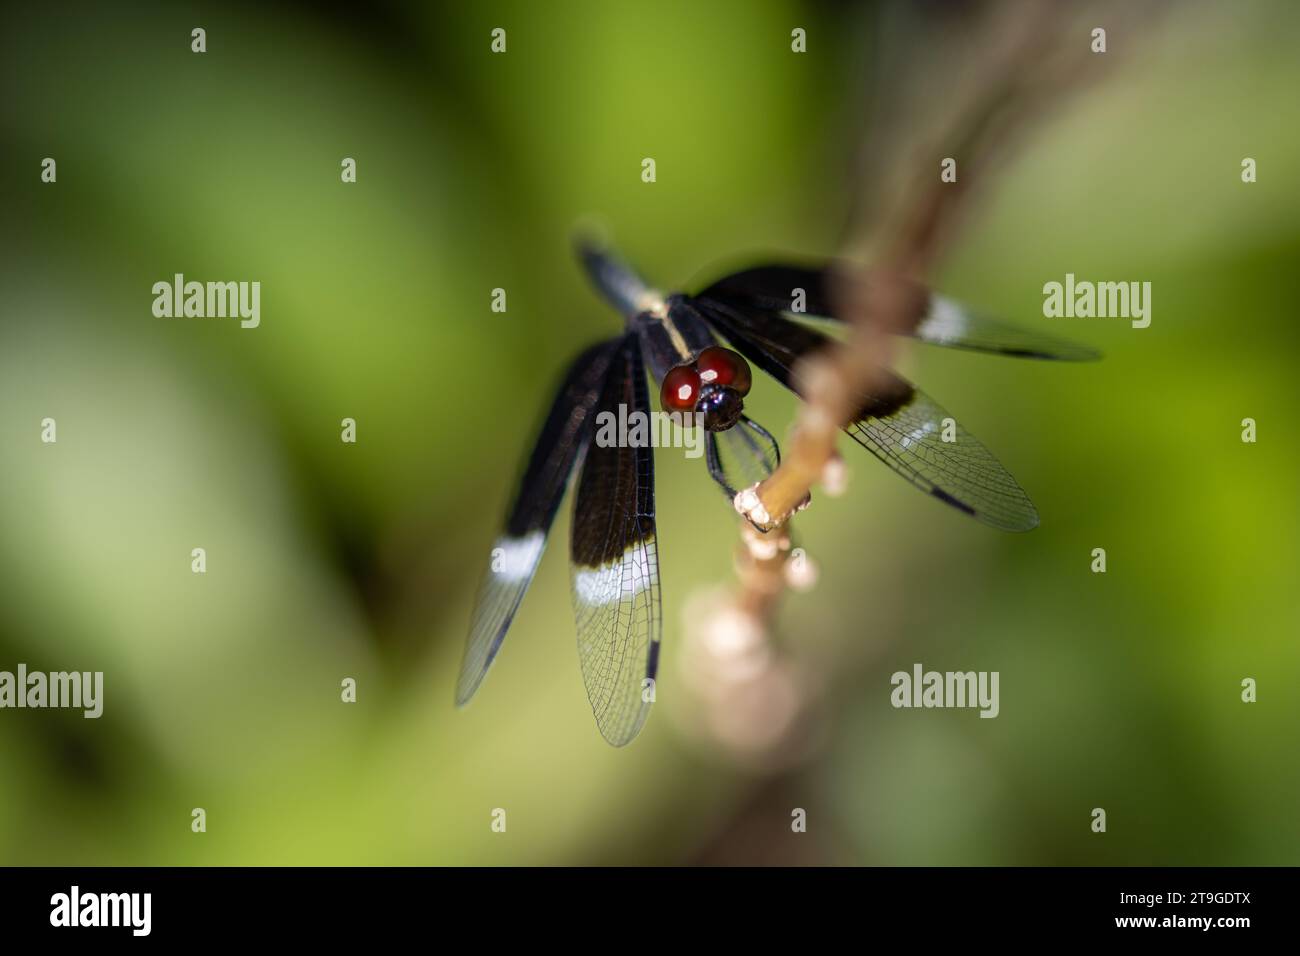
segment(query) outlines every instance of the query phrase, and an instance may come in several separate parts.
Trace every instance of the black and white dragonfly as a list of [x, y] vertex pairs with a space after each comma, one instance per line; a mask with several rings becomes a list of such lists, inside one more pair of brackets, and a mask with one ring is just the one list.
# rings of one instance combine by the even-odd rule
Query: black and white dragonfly
[[[791, 370], [808, 353], [835, 346], [833, 338], [793, 317], [839, 320], [829, 294], [838, 266], [765, 265], [728, 275], [694, 295], [658, 293], [611, 253], [592, 246], [580, 246], [579, 255], [596, 289], [625, 317], [623, 334], [589, 347], [573, 361], [555, 398], [525, 468], [477, 598], [457, 687], [458, 705], [471, 699], [492, 663], [539, 564], [550, 528], [572, 475], [578, 471], [570, 547], [572, 591], [580, 665], [599, 731], [612, 745], [623, 746], [640, 732], [653, 702], [662, 628], [655, 518], [653, 448], [592, 440], [601, 412], [651, 411], [646, 372], [655, 379], [664, 411], [702, 413], [708, 471], [729, 498], [771, 474], [779, 462], [779, 449], [772, 435], [743, 413], [743, 400], [752, 383], [748, 361], [797, 393]], [[920, 490], [989, 525], [1005, 531], [1026, 531], [1038, 525], [1038, 514], [1020, 485], [979, 442], [959, 427], [943, 436], [946, 411], [913, 385], [889, 372], [875, 394], [862, 396], [860, 413], [845, 429], [851, 438]], [[1012, 356], [1073, 361], [1097, 358], [1091, 349], [986, 319], [947, 298], [914, 285], [903, 332], [926, 343]]]

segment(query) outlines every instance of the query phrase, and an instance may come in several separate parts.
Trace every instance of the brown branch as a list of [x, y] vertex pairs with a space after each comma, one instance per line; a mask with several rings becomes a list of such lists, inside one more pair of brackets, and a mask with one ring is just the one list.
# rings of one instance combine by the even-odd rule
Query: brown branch
[[[744, 517], [737, 557], [738, 587], [733, 593], [708, 597], [689, 609], [685, 660], [693, 670], [713, 674], [707, 695], [702, 695], [716, 739], [729, 744], [734, 752], [798, 753], [796, 728], [818, 697], [810, 688], [820, 676], [771, 644], [767, 625], [787, 587], [808, 588], [815, 580], [815, 567], [805, 555], [793, 562], [788, 523], [791, 516], [809, 504], [814, 484], [834, 495], [845, 484], [845, 468], [835, 449], [841, 426], [851, 423], [880, 382], [896, 351], [894, 332], [908, 328], [917, 317], [916, 278], [924, 277], [950, 243], [975, 186], [1030, 121], [1086, 75], [1099, 75], [1114, 59], [1089, 54], [1089, 30], [1059, 4], [994, 4], [984, 37], [966, 29], [958, 45], [987, 54], [974, 65], [974, 74], [943, 88], [946, 121], [906, 153], [912, 157], [911, 174], [883, 189], [887, 175], [860, 176], [878, 191], [871, 203], [854, 202], [857, 217], [844, 246], [855, 253], [875, 245], [877, 265], [830, 289], [836, 314], [850, 318], [848, 339], [841, 345], [810, 355], [793, 370], [793, 382], [803, 399], [780, 466], [764, 481], [736, 495], [735, 507]], [[947, 156], [959, 160], [957, 183], [941, 182], [938, 163]], [[1129, 10], [1111, 7], [1106, 18], [1115, 27]], [[788, 693], [791, 682], [803, 681], [802, 693]], [[765, 709], [753, 706], [756, 694], [768, 702]], [[861, 227], [866, 220], [874, 225], [874, 236]], [[919, 125], [921, 119], [909, 112], [907, 123]], [[866, 153], [877, 158], [879, 143]]]
[[[981, 64], [964, 100], [951, 110], [947, 124], [926, 149], [892, 215], [883, 218], [880, 265], [836, 289], [838, 313], [852, 319], [850, 339], [841, 347], [813, 355], [794, 370], [794, 380], [804, 401], [780, 467], [762, 483], [737, 495], [735, 508], [761, 531], [773, 531], [809, 503], [812, 489], [834, 465], [837, 436], [879, 386], [894, 353], [894, 333], [909, 327], [916, 296], [908, 279], [925, 275], [949, 242], [972, 187], [1018, 129], [1079, 78], [1089, 55], [1086, 31], [1060, 29], [1053, 5], [1007, 4], [996, 8], [990, 24], [998, 41], [988, 40], [989, 60]], [[961, 169], [956, 182], [940, 181], [939, 159], [958, 157]]]

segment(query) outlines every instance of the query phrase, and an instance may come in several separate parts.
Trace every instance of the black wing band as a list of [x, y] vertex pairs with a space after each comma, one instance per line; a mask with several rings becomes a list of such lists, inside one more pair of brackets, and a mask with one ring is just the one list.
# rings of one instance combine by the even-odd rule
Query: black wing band
[[490, 564], [479, 588], [457, 685], [456, 704], [463, 705], [473, 696], [500, 648], [512, 620], [538, 566], [549, 532], [569, 479], [586, 443], [590, 417], [599, 397], [618, 339], [590, 347], [573, 362], [546, 418], [521, 479], [502, 534], [493, 543]]

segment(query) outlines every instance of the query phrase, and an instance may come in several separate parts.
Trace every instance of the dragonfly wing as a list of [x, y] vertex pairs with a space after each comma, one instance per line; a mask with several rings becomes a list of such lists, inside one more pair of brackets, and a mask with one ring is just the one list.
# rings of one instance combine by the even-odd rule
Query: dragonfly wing
[[1038, 514], [1027, 494], [990, 451], [926, 394], [892, 373], [875, 398], [867, 404], [858, 418], [845, 429], [850, 436], [898, 474], [923, 491], [993, 527], [1012, 532], [1030, 531], [1039, 524]]
[[587, 349], [573, 362], [550, 408], [521, 479], [502, 532], [494, 542], [489, 567], [479, 587], [457, 685], [456, 698], [458, 706], [469, 702], [496, 656], [519, 605], [538, 567], [549, 531], [571, 475], [586, 445], [590, 416], [596, 404], [618, 340], [612, 340]]
[[780, 465], [779, 448], [774, 438], [754, 421], [742, 415], [740, 420], [732, 427], [723, 431], [705, 433], [705, 449], [710, 473], [730, 501], [740, 491], [764, 480]]
[[[881, 369], [880, 384], [872, 395], [862, 395], [856, 419], [844, 428], [852, 438], [910, 483], [936, 498], [996, 528], [1011, 531], [1028, 531], [1038, 524], [1038, 515], [1023, 489], [990, 452], [928, 396], [898, 376]], [[698, 301], [696, 306], [715, 329], [749, 360], [795, 392], [800, 391], [791, 373], [800, 358], [819, 349], [839, 347], [835, 341], [815, 330], [768, 311], [753, 309], [739, 310], [715, 301]]]
[[[579, 658], [585, 686], [599, 729], [609, 743], [621, 747], [639, 734], [653, 702], [662, 626], [655, 521], [653, 452], [649, 444], [631, 448], [626, 440], [606, 441], [598, 427], [586, 453], [575, 497], [571, 546], [572, 590]], [[639, 339], [633, 332], [618, 344], [597, 403], [597, 426], [608, 414], [619, 420], [619, 405], [625, 406], [627, 416], [651, 412]]]
[[[1045, 333], [1026, 330], [985, 316], [959, 302], [931, 291], [919, 283], [903, 280], [900, 325], [894, 330], [930, 344], [1016, 357], [1066, 361], [1089, 361], [1101, 357], [1098, 351]], [[786, 264], [763, 265], [726, 276], [702, 292], [697, 298], [719, 300], [736, 308], [788, 313], [796, 317], [842, 320], [834, 292], [843, 291], [854, 301], [870, 301], [871, 275], [841, 262], [818, 268]]]

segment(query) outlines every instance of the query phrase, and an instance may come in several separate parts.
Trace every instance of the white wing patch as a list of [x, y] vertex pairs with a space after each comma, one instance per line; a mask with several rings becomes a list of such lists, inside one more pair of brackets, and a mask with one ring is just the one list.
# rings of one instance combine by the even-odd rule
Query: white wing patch
[[937, 294], [931, 294], [929, 313], [917, 328], [916, 336], [925, 341], [940, 344], [962, 339], [967, 335], [969, 322], [967, 315], [962, 306], [953, 300]]
[[513, 583], [530, 579], [534, 572], [544, 548], [546, 536], [540, 529], [529, 533], [521, 538], [500, 537], [494, 542], [492, 571], [503, 583]]
[[594, 608], [607, 607], [626, 601], [631, 602], [641, 593], [650, 589], [657, 580], [657, 563], [655, 554], [646, 548], [645, 543], [639, 543], [625, 552], [620, 561], [610, 563], [593, 570], [579, 570], [575, 573], [573, 583], [575, 595], [584, 606]]

